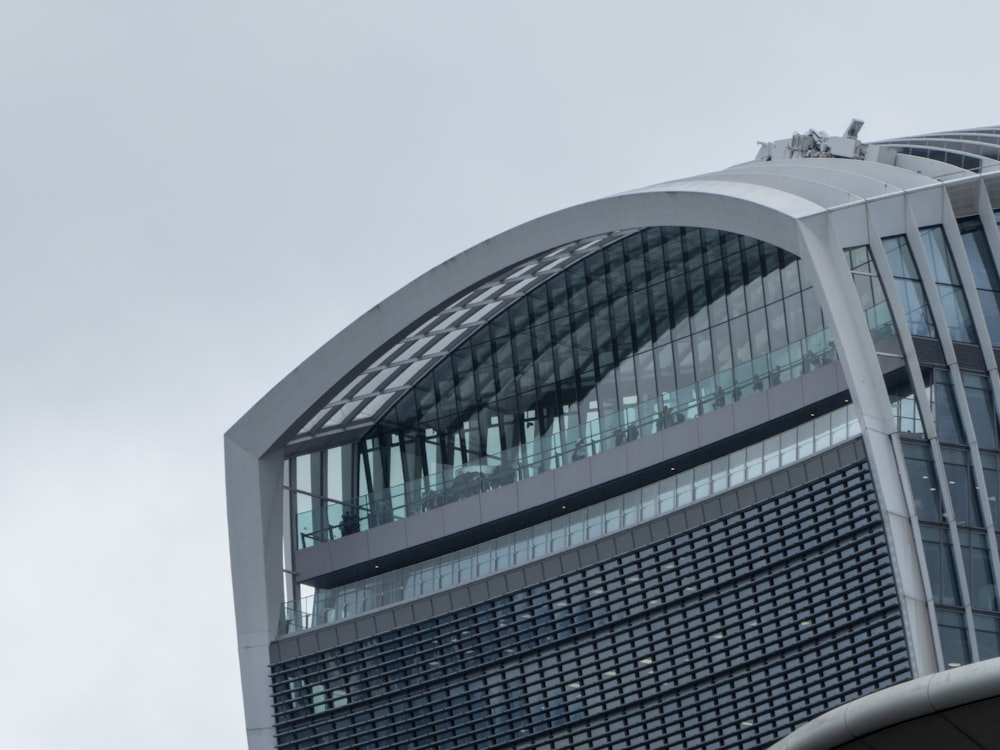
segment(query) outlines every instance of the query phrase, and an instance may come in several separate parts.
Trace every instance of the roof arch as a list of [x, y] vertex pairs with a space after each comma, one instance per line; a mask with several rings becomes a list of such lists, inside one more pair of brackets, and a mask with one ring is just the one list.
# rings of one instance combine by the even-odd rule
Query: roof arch
[[[227, 439], [258, 458], [285, 444], [333, 392], [357, 374], [360, 364], [372, 361], [394, 341], [399, 332], [426, 318], [439, 306], [443, 288], [459, 293], [541, 251], [592, 236], [647, 226], [700, 226], [752, 236], [800, 256], [806, 252], [796, 220], [825, 211], [823, 207], [797, 195], [769, 187], [714, 180], [695, 180], [676, 182], [597, 200], [550, 214], [500, 234], [440, 264], [375, 306], [331, 339], [280, 382], [227, 432]], [[344, 361], [343, 351], [357, 352], [353, 361]]]

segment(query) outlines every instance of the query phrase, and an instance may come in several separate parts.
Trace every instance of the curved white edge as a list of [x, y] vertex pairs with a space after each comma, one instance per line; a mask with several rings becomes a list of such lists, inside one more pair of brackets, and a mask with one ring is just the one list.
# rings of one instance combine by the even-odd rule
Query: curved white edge
[[[916, 190], [941, 184], [934, 176], [907, 168], [874, 161], [829, 158], [825, 159], [789, 159], [766, 162], [760, 161], [745, 162], [717, 172], [677, 181], [663, 183], [629, 192], [640, 192], [671, 189], [681, 184], [719, 180], [739, 181], [749, 185], [768, 185], [781, 180], [788, 182], [780, 187], [785, 192], [802, 196], [804, 192], [796, 183], [806, 179], [863, 199], [873, 199], [889, 194]], [[846, 199], [825, 204], [829, 208], [834, 208], [853, 199]], [[961, 175], [967, 177], [976, 175], [961, 169]], [[948, 175], [954, 174], [955, 168], [949, 168]]]
[[[661, 225], [701, 226], [748, 235], [774, 244], [797, 255], [798, 237], [792, 220], [826, 210], [813, 202], [774, 188], [720, 181], [693, 181], [673, 184], [666, 189], [615, 196], [569, 208], [523, 224], [475, 246], [432, 269], [384, 300], [336, 335], [275, 386], [227, 432], [227, 438], [260, 457], [280, 444], [306, 413], [319, 404], [337, 382], [347, 376], [355, 366], [389, 343], [399, 332], [435, 309], [442, 302], [442, 289], [455, 294], [531, 256], [571, 241], [611, 231]], [[345, 350], [354, 353], [349, 361], [341, 355]]]
[[1000, 696], [1000, 658], [995, 658], [908, 681], [876, 692], [834, 708], [800, 727], [770, 747], [769, 750], [835, 750], [841, 746], [902, 722], [936, 714], [942, 711]]

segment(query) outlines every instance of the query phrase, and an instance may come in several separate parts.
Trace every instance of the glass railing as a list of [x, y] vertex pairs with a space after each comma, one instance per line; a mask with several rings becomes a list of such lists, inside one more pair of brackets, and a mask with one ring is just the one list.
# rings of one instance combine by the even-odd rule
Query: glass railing
[[860, 425], [851, 406], [845, 406], [777, 435], [643, 487], [531, 527], [436, 558], [311, 595], [284, 605], [282, 614], [283, 632], [294, 632], [353, 617], [386, 606], [421, 597], [482, 578], [582, 544], [663, 515], [787, 467], [859, 435]]
[[804, 373], [836, 360], [836, 353], [831, 333], [825, 330], [726, 371], [718, 373], [660, 398], [627, 406], [620, 412], [570, 428], [556, 431], [480, 460], [365, 495], [347, 503], [299, 491], [297, 497], [314, 499], [315, 508], [297, 514], [297, 539], [299, 547], [307, 547], [397, 520], [525, 479], [589, 457], [704, 414], [798, 377]]

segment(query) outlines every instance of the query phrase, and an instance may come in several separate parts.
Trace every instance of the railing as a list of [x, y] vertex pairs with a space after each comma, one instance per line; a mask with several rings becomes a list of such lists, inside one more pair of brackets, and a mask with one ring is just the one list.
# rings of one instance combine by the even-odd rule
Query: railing
[[549, 434], [477, 461], [362, 496], [345, 504], [323, 496], [311, 495], [318, 507], [297, 514], [298, 545], [307, 547], [397, 520], [525, 479], [597, 454], [720, 408], [731, 402], [765, 390], [835, 360], [836, 354], [831, 333], [825, 330], [727, 371], [721, 372], [678, 390], [668, 396], [629, 406], [618, 413]]
[[850, 404], [817, 417], [808, 422], [694, 468], [537, 525], [419, 563], [311, 595], [282, 606], [282, 632], [295, 632], [341, 620], [470, 582], [579, 545], [663, 515], [787, 467], [860, 435], [860, 424]]

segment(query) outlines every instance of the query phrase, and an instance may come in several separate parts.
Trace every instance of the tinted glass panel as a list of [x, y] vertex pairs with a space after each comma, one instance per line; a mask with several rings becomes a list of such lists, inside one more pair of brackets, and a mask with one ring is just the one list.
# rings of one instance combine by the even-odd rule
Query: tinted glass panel
[[347, 524], [342, 510], [331, 511], [328, 529], [310, 532], [309, 542], [380, 524], [534, 475], [694, 418], [800, 376], [837, 358], [812, 286], [795, 256], [766, 242], [703, 228], [651, 228], [612, 240], [531, 287], [530, 275], [517, 283], [520, 297], [496, 312], [463, 343], [457, 345], [384, 415], [354, 452], [356, 476], [363, 477], [359, 497], [329, 498], [329, 502], [349, 505]]

